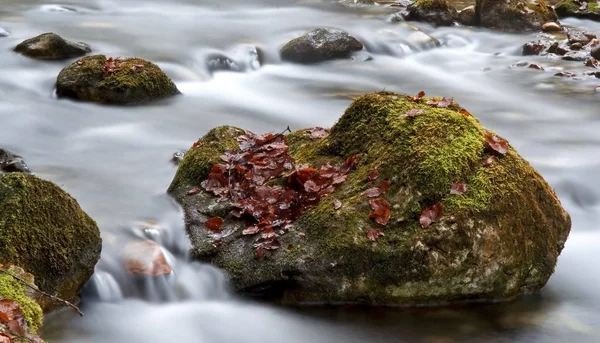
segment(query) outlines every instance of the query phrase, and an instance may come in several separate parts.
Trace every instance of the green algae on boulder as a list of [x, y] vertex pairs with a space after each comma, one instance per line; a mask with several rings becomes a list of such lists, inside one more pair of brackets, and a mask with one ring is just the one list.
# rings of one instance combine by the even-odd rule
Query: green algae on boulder
[[[500, 300], [541, 289], [550, 276], [569, 233], [571, 222], [553, 191], [539, 174], [509, 145], [505, 155], [495, 153], [486, 141], [492, 134], [455, 102], [441, 101], [386, 92], [366, 94], [355, 100], [325, 138], [315, 139], [303, 129], [286, 135], [289, 153], [297, 165], [308, 165], [314, 168], [343, 163], [347, 157], [360, 154], [359, 163], [328, 197], [308, 208], [287, 228], [275, 231], [280, 248], [257, 256], [255, 236], [242, 234], [246, 224], [231, 213], [235, 204], [223, 201], [202, 190], [202, 183], [225, 150], [240, 148], [236, 139], [243, 131], [232, 127], [215, 128], [196, 143], [186, 154], [168, 191], [184, 207], [186, 227], [192, 243], [192, 253], [196, 258], [213, 263], [229, 272], [234, 288], [242, 293], [273, 298], [284, 303], [360, 303], [376, 305], [399, 304], [405, 305], [428, 304], [468, 300]], [[380, 184], [380, 180], [388, 180], [391, 188], [381, 197], [388, 202], [391, 216], [386, 225], [380, 225], [370, 219], [372, 208], [364, 191]], [[444, 216], [425, 228], [420, 225], [419, 218], [423, 210], [439, 202], [445, 209]], [[211, 232], [204, 225], [212, 217], [223, 217], [222, 233]], [[461, 194], [450, 194], [452, 184], [458, 182], [467, 184], [467, 191]], [[286, 187], [288, 180], [282, 177], [267, 183]], [[379, 170], [376, 180], [370, 181], [373, 169]], [[496, 157], [490, 164], [490, 155]]]
[[[42, 180], [31, 174], [17, 173], [0, 175], [0, 264], [12, 263], [24, 268], [35, 276], [37, 284], [41, 290], [71, 302], [77, 302], [79, 290], [94, 272], [94, 267], [100, 256], [101, 240], [99, 231], [95, 223], [79, 206], [76, 200], [51, 182]], [[49, 311], [62, 305], [54, 302], [48, 298], [44, 298], [39, 301], [44, 311]]]
[[430, 23], [436, 26], [451, 26], [457, 16], [457, 10], [446, 0], [416, 0], [415, 2], [407, 7], [407, 14], [404, 18], [408, 21], [421, 21]]
[[107, 59], [104, 55], [93, 55], [79, 60], [64, 68], [57, 77], [56, 88], [58, 96], [103, 103], [120, 104], [131, 104], [147, 102], [175, 95], [179, 93], [178, 89], [168, 76], [155, 64], [140, 58], [115, 59], [111, 58]]
[[343, 30], [332, 28], [318, 28], [290, 41], [282, 47], [280, 52], [283, 60], [299, 63], [305, 63], [307, 64], [320, 62], [328, 60], [348, 57], [354, 52], [361, 50], [363, 48], [363, 44]]
[[45, 33], [38, 36], [26, 40], [16, 46], [14, 50], [19, 53], [32, 58], [43, 59], [51, 59], [55, 60], [81, 56], [91, 52], [91, 48], [86, 43], [80, 42], [74, 42], [66, 40], [55, 33]]
[[523, 32], [540, 30], [543, 24], [548, 22], [557, 21], [557, 16], [551, 6], [547, 5], [544, 0], [476, 0], [476, 12], [474, 22], [475, 25], [487, 28], [510, 32]]
[[555, 10], [559, 18], [572, 17], [583, 19], [588, 19], [598, 21], [600, 21], [600, 4], [596, 1], [563, 0], [555, 6]]

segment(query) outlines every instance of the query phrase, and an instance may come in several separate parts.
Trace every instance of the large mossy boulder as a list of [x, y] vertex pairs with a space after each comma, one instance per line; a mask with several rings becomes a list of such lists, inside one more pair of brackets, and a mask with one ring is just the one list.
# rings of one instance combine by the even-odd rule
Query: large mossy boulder
[[55, 60], [64, 59], [81, 56], [91, 52], [91, 48], [86, 43], [69, 41], [54, 33], [45, 33], [26, 40], [16, 46], [14, 50], [17, 52], [29, 57], [39, 59], [48, 59]]
[[102, 55], [93, 55], [79, 60], [64, 68], [57, 77], [56, 90], [58, 96], [103, 103], [118, 104], [132, 104], [143, 103], [175, 95], [179, 93], [178, 89], [169, 77], [155, 64], [140, 58], [112, 59]]
[[416, 0], [415, 2], [407, 7], [407, 12], [405, 19], [409, 21], [420, 21], [429, 23], [436, 26], [451, 26], [457, 17], [457, 11], [455, 7], [450, 4], [448, 0]]
[[595, 0], [588, 1], [572, 0], [564, 0], [555, 5], [555, 10], [559, 18], [572, 17], [591, 20], [600, 21], [600, 3]]
[[318, 28], [290, 41], [282, 47], [280, 53], [283, 60], [299, 63], [303, 63], [307, 64], [320, 62], [328, 60], [348, 57], [354, 52], [361, 50], [363, 47], [362, 43], [348, 33], [342, 30], [334, 28]]
[[[196, 258], [213, 263], [229, 272], [234, 288], [242, 293], [271, 297], [286, 303], [302, 303], [429, 304], [466, 300], [494, 300], [505, 299], [542, 288], [552, 273], [570, 230], [570, 217], [544, 179], [505, 141], [482, 127], [477, 119], [450, 99], [439, 100], [382, 92], [364, 95], [354, 101], [327, 135], [323, 130], [300, 130], [286, 135], [287, 144], [296, 169], [310, 167], [330, 171], [330, 166], [347, 165], [359, 153], [359, 161], [332, 193], [305, 209], [290, 225], [252, 235], [239, 211], [230, 211], [238, 206], [205, 191], [220, 176], [227, 188], [227, 170], [235, 174], [238, 167], [214, 166], [234, 159], [249, 160], [259, 168], [279, 168], [242, 154], [235, 154], [249, 134], [235, 127], [219, 127], [210, 131], [187, 152], [168, 191], [184, 207], [186, 227], [193, 246], [192, 253]], [[270, 186], [294, 187], [288, 172], [266, 182]], [[281, 156], [281, 144], [276, 142], [261, 153]], [[259, 252], [258, 247], [276, 234], [278, 242]], [[307, 193], [317, 186], [307, 181], [304, 185]], [[267, 203], [278, 204], [278, 200], [267, 196]], [[309, 168], [295, 174], [316, 172]], [[374, 208], [371, 196], [379, 196]], [[225, 199], [236, 191], [222, 193]], [[382, 190], [388, 181], [390, 189]], [[389, 221], [384, 220], [388, 208]], [[260, 207], [266, 205], [250, 201]]]
[[[76, 200], [53, 183], [40, 179], [34, 175], [22, 173], [8, 173], [0, 176], [0, 263], [4, 264], [11, 263], [22, 267], [35, 276], [37, 285], [46, 292], [72, 302], [77, 302], [79, 290], [94, 272], [94, 266], [100, 257], [101, 241], [99, 230], [95, 223], [79, 206]], [[40, 304], [45, 312], [63, 305], [52, 301], [50, 298], [40, 298]]]
[[474, 24], [482, 27], [509, 32], [524, 32], [540, 30], [544, 23], [557, 21], [557, 16], [551, 6], [547, 5], [544, 0], [476, 0], [476, 11]]

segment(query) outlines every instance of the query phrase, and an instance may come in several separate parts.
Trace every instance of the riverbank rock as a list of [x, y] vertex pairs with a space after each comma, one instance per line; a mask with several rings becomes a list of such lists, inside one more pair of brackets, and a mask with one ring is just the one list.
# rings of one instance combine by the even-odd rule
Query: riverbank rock
[[446, 0], [416, 0], [415, 2], [407, 7], [407, 13], [405, 17], [406, 21], [420, 21], [429, 23], [436, 26], [451, 26], [454, 22], [454, 20], [457, 16], [457, 10]]
[[[94, 221], [83, 212], [75, 200], [53, 183], [40, 179], [33, 175], [22, 173], [8, 173], [0, 176], [0, 264], [12, 263], [22, 267], [35, 276], [37, 284], [42, 290], [72, 302], [77, 302], [79, 290], [94, 272], [94, 267], [100, 256], [101, 246], [100, 233]], [[39, 303], [46, 312], [63, 305], [48, 298], [42, 298]]]
[[333, 28], [319, 28], [309, 32], [302, 36], [294, 39], [283, 46], [280, 52], [283, 60], [299, 63], [315, 63], [333, 59], [349, 57], [353, 52], [361, 50], [363, 47], [362, 43], [348, 33], [342, 30]]
[[45, 33], [38, 36], [26, 40], [15, 47], [15, 51], [29, 57], [39, 59], [50, 59], [55, 60], [81, 56], [91, 52], [91, 48], [86, 43], [69, 41], [54, 33]]
[[0, 173], [5, 172], [25, 172], [29, 174], [30, 170], [25, 162], [22, 157], [14, 154], [9, 151], [0, 148]]
[[133, 104], [147, 102], [175, 95], [179, 93], [178, 89], [168, 76], [155, 64], [140, 58], [130, 58], [122, 59], [107, 58], [103, 55], [96, 55], [85, 57], [64, 68], [57, 77], [56, 90], [58, 96], [94, 102], [118, 104]]
[[475, 6], [471, 5], [471, 6], [466, 7], [458, 12], [456, 19], [458, 23], [462, 24], [460, 25], [468, 26], [472, 25], [475, 19]]
[[376, 305], [389, 304], [434, 304], [465, 300], [493, 300], [504, 299], [542, 288], [550, 276], [569, 233], [571, 222], [553, 191], [539, 174], [503, 139], [482, 127], [477, 119], [450, 99], [381, 92], [365, 95], [355, 100], [331, 130], [316, 128], [296, 131], [287, 135], [257, 135], [232, 127], [216, 127], [199, 140], [186, 154], [168, 192], [184, 207], [186, 228], [193, 246], [192, 253], [197, 259], [210, 262], [226, 270], [235, 289], [240, 293], [268, 297], [284, 303], [360, 303]]
[[563, 0], [555, 6], [555, 10], [559, 18], [574, 17], [582, 19], [588, 19], [598, 21], [600, 21], [600, 5], [597, 1]]
[[475, 24], [482, 27], [509, 32], [520, 32], [535, 31], [540, 29], [544, 23], [557, 21], [557, 16], [553, 9], [542, 0], [476, 0], [476, 9]]

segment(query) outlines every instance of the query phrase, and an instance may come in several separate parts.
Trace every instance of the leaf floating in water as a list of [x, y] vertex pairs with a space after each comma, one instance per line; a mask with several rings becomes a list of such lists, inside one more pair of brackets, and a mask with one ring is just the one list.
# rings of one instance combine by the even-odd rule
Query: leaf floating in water
[[371, 228], [367, 231], [366, 235], [367, 239], [374, 242], [375, 241], [381, 236], [385, 236], [386, 235], [382, 232], [378, 230]]
[[369, 215], [369, 218], [373, 220], [380, 225], [385, 226], [389, 222], [391, 213], [390, 208], [390, 204], [386, 200], [382, 198], [372, 199], [369, 202], [371, 207], [374, 212]]
[[486, 134], [486, 141], [488, 146], [493, 150], [503, 155], [505, 155], [508, 151], [508, 145], [507, 141], [503, 139], [488, 131]]
[[411, 109], [406, 112], [405, 115], [408, 118], [412, 118], [418, 115], [420, 115], [424, 113], [424, 110], [422, 109]]
[[222, 231], [222, 226], [224, 222], [223, 218], [219, 217], [215, 217], [208, 219], [204, 224], [206, 228], [210, 231], [217, 233], [221, 233]]
[[423, 210], [420, 216], [419, 221], [422, 228], [426, 228], [430, 226], [434, 222], [438, 220], [443, 216], [444, 212], [444, 206], [440, 203], [436, 203], [436, 204]]
[[467, 185], [463, 183], [453, 183], [450, 192], [450, 194], [455, 195], [459, 195], [465, 193], [467, 190]]

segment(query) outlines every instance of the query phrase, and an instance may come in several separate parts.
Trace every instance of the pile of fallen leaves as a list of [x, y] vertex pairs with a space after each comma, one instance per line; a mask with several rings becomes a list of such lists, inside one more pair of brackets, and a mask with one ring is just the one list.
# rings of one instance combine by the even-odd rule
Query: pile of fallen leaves
[[[254, 242], [258, 258], [262, 259], [265, 250], [275, 250], [281, 247], [278, 237], [289, 231], [289, 224], [303, 213], [307, 208], [316, 204], [323, 198], [334, 192], [335, 186], [344, 182], [348, 174], [358, 162], [359, 156], [355, 155], [348, 158], [344, 163], [337, 165], [326, 164], [317, 169], [304, 165], [296, 167], [294, 159], [290, 155], [284, 134], [270, 134], [258, 135], [248, 131], [237, 138], [240, 147], [238, 151], [226, 151], [221, 157], [222, 162], [213, 166], [206, 180], [201, 183], [203, 189], [233, 204], [234, 209], [231, 213], [234, 217], [245, 220], [247, 225], [242, 234], [247, 235], [261, 234]], [[217, 233], [222, 232], [223, 219], [218, 217], [208, 219], [205, 225], [208, 230]], [[284, 179], [284, 185], [273, 185], [268, 183], [276, 179]], [[191, 195], [198, 193], [196, 188], [187, 193]], [[318, 133], [315, 138], [322, 138], [326, 133]]]
[[[120, 59], [120, 57], [115, 58], [114, 57], [107, 58], [103, 67], [103, 76], [106, 77], [115, 72], [125, 65], [125, 62]], [[129, 69], [133, 72], [135, 72], [144, 68], [144, 64], [135, 64]], [[76, 62], [79, 65], [83, 65], [85, 61], [85, 57]]]
[[[40, 337], [32, 333], [28, 326], [22, 310], [17, 302], [10, 299], [0, 299], [0, 343], [22, 342], [41, 343], [45, 342]], [[12, 266], [9, 272], [9, 266], [0, 265], [0, 271], [11, 275], [16, 272], [22, 271], [23, 274], [27, 274], [22, 269]]]

